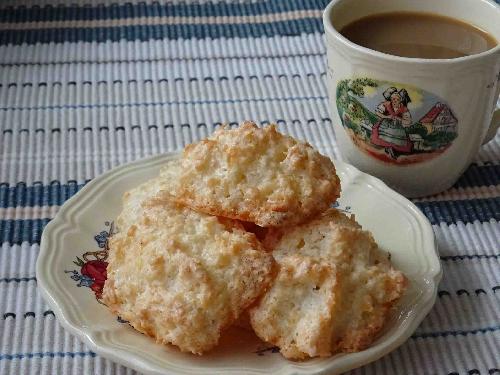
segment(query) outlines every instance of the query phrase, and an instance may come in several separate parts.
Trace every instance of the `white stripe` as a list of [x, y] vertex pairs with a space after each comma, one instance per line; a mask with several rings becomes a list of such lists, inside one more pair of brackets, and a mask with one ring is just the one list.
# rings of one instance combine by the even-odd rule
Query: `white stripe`
[[434, 201], [455, 200], [480, 199], [500, 197], [500, 185], [493, 186], [481, 186], [462, 188], [452, 188], [442, 193], [433, 196], [422, 198], [417, 199], [413, 199], [414, 202], [429, 202]]
[[459, 222], [449, 225], [442, 223], [438, 225], [433, 225], [433, 229], [437, 240], [439, 252], [441, 256], [468, 255], [484, 254], [491, 255], [497, 254], [499, 250], [498, 245], [498, 238], [500, 238], [500, 222], [491, 219], [489, 222], [481, 222], [477, 221], [465, 224], [463, 222]]
[[258, 24], [271, 22], [296, 20], [306, 18], [320, 18], [322, 14], [322, 10], [297, 10], [293, 11], [270, 14], [238, 16], [206, 16], [202, 17], [178, 16], [160, 16], [131, 18], [113, 19], [91, 20], [46, 21], [23, 23], [0, 23], [0, 29], [17, 30], [29, 30], [59, 28], [89, 28], [108, 27], [131, 26], [175, 25], [193, 24], [198, 25], [205, 24], [212, 25], [235, 24]]
[[[26, 62], [31, 63], [63, 62], [108, 61], [127, 61], [142, 60], [146, 66], [152, 62], [147, 60], [159, 60], [173, 58], [208, 58], [221, 57], [228, 60], [232, 57], [300, 54], [316, 54], [325, 52], [324, 37], [321, 33], [282, 37], [281, 35], [263, 37], [203, 39], [179, 39], [173, 40], [167, 39], [140, 41], [130, 41], [126, 40], [99, 42], [71, 42], [52, 44], [35, 44], [26, 49], [26, 45], [0, 45], [0, 63], [6, 63]], [[247, 68], [260, 64], [247, 64]], [[82, 65], [74, 64], [77, 69], [82, 68]], [[122, 79], [129, 76], [122, 74]], [[132, 69], [129, 74], [136, 70]], [[323, 55], [323, 65], [325, 64]]]
[[38, 219], [52, 219], [60, 208], [60, 206], [36, 206], [32, 207], [16, 207], [0, 208], [0, 219], [5, 220], [15, 220]]

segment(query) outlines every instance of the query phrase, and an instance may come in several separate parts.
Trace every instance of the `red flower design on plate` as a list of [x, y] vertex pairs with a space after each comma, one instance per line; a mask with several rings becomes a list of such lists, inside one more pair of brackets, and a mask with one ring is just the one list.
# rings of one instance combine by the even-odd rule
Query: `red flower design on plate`
[[80, 268], [80, 271], [74, 270], [67, 270], [64, 272], [70, 274], [70, 278], [78, 282], [77, 287], [88, 287], [93, 291], [98, 302], [101, 303], [102, 293], [107, 276], [107, 269], [108, 263], [107, 261], [109, 248], [108, 243], [109, 238], [114, 234], [114, 226], [113, 222], [105, 222], [105, 225], [109, 227], [109, 230], [104, 230], [95, 235], [94, 239], [97, 243], [99, 250], [93, 251], [88, 251], [83, 254], [81, 258], [78, 255], [73, 263]]
[[90, 260], [85, 263], [81, 268], [81, 274], [86, 276], [93, 280], [93, 282], [89, 287], [95, 292], [96, 298], [100, 299], [102, 295], [102, 291], [107, 277], [107, 267], [108, 263], [102, 260]]

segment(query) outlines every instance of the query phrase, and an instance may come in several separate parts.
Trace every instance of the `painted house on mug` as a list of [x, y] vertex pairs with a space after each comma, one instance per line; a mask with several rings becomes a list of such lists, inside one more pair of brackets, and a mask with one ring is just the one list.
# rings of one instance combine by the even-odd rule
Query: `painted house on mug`
[[451, 111], [449, 107], [445, 104], [439, 102], [434, 105], [420, 121], [420, 123], [428, 129], [428, 132], [444, 132], [455, 133], [458, 121]]

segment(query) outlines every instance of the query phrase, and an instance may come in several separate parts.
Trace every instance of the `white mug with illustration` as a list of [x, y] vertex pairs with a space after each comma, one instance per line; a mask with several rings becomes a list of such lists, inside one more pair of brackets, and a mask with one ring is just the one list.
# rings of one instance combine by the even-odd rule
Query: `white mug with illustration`
[[[396, 0], [334, 0], [325, 9], [323, 20], [326, 36], [328, 67], [327, 81], [330, 108], [338, 144], [343, 157], [361, 170], [376, 176], [404, 195], [416, 197], [438, 193], [452, 186], [473, 160], [481, 145], [493, 139], [500, 124], [500, 111], [496, 106], [500, 88], [500, 6], [486, 0], [421, 0], [417, 2], [403, 2]], [[383, 30], [385, 24], [377, 23], [376, 15], [389, 15], [395, 19], [394, 24], [401, 29], [404, 18], [417, 12], [422, 15], [424, 22], [433, 17], [449, 17], [483, 31], [490, 39], [489, 47], [453, 58], [431, 57], [422, 58], [404, 54], [414, 52], [404, 43], [403, 36], [395, 36], [393, 43], [386, 43], [388, 49], [375, 50], [354, 42], [344, 36], [344, 30], [357, 22], [374, 27], [373, 35], [378, 31], [383, 38], [393, 38], [390, 30]], [[431, 39], [432, 27], [426, 26], [423, 33], [414, 38]], [[401, 55], [387, 53], [390, 49], [403, 51]], [[359, 31], [360, 36], [371, 33], [368, 29]], [[449, 53], [451, 49], [444, 49], [439, 53]], [[436, 53], [436, 46], [427, 50]], [[472, 35], [470, 44], [477, 43]]]

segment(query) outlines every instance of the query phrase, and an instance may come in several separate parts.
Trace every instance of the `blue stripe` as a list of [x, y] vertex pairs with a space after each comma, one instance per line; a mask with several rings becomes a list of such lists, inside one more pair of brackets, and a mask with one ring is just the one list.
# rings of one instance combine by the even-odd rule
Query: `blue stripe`
[[15, 207], [24, 207], [47, 206], [61, 205], [82, 188], [85, 184], [79, 184], [75, 181], [70, 181], [66, 184], [62, 184], [58, 181], [54, 181], [49, 185], [44, 185], [39, 182], [34, 183], [31, 187], [22, 182], [13, 187], [10, 187], [6, 184], [0, 184], [0, 208]]
[[5, 282], [3, 283], [8, 283], [17, 282], [15, 283], [24, 282], [35, 281], [37, 280], [36, 277], [13, 277], [9, 278], [0, 278], [0, 283]]
[[[139, 80], [131, 78], [127, 79], [89, 80], [77, 81], [71, 80], [44, 80], [28, 81], [24, 80], [21, 82], [14, 80], [0, 83], [0, 90], [3, 86], [7, 89], [20, 87], [24, 88], [29, 87], [44, 87], [56, 86], [63, 87], [86, 85], [90, 86], [95, 85], [113, 86], [119, 84], [153, 84], [185, 82], [216, 82], [245, 80], [260, 79], [280, 79], [284, 78], [288, 80], [297, 78], [326, 77], [326, 71], [314, 72], [310, 71], [302, 73], [294, 72], [286, 73], [282, 72], [278, 73], [261, 73], [248, 75], [244, 73], [240, 74], [208, 75], [204, 74], [184, 76], [180, 75], [168, 77], [164, 76], [154, 79], [148, 78]], [[218, 100], [170, 101], [166, 103], [175, 104], [203, 104], [224, 101], [225, 99]], [[305, 56], [321, 56], [325, 54], [309, 54], [283, 55], [283, 58]], [[230, 59], [258, 59], [266, 55], [256, 56], [236, 57]], [[109, 61], [95, 62], [98, 63], [109, 64], [113, 60]], [[268, 97], [254, 99], [268, 101]], [[171, 61], [174, 59], [162, 59], [157, 61]], [[265, 58], [276, 58], [276, 56], [268, 56]], [[118, 62], [127, 62], [124, 60], [118, 60]], [[319, 98], [328, 98], [324, 95]], [[216, 57], [212, 57], [207, 59], [216, 59]], [[227, 99], [230, 103], [232, 99]], [[255, 98], [247, 98], [251, 100]], [[275, 99], [282, 99], [280, 97]]]
[[116, 27], [78, 28], [64, 28], [29, 30], [2, 30], [0, 34], [0, 45], [13, 45], [45, 43], [81, 42], [100, 42], [125, 40], [130, 41], [143, 41], [168, 39], [172, 40], [179, 39], [194, 39], [245, 38], [252, 38], [280, 36], [297, 36], [302, 34], [323, 33], [322, 22], [320, 18], [304, 18], [296, 20], [279, 21], [267, 23], [241, 24], [227, 24], [211, 25], [207, 24], [155, 25], [122, 26]]
[[50, 220], [47, 218], [45, 219], [12, 220], [0, 220], [0, 244], [6, 242], [13, 245], [15, 244], [19, 245], [23, 242], [28, 242], [31, 244], [39, 244], [42, 232], [45, 227]]
[[229, 103], [234, 104], [238, 103], [257, 102], [294, 101], [315, 100], [326, 100], [328, 96], [306, 96], [302, 97], [279, 97], [257, 98], [224, 99], [216, 100], [204, 100], [182, 101], [150, 102], [126, 103], [112, 103], [96, 104], [54, 105], [44, 106], [22, 107], [0, 107], [0, 110], [5, 111], [24, 111], [47, 110], [81, 109], [90, 108], [123, 108], [143, 106], [155, 106], [178, 105], [197, 105], [210, 104]]
[[500, 330], [500, 326], [491, 326], [493, 327], [488, 327], [470, 330], [454, 330], [438, 332], [421, 333], [417, 333], [411, 336], [413, 339], [424, 338], [434, 338], [452, 336], [466, 336], [472, 334], [495, 332]]
[[[434, 226], [443, 223], [450, 225], [457, 222], [470, 223], [475, 221], [486, 222], [493, 220], [500, 221], [500, 198], [493, 198], [489, 199], [481, 199], [457, 201], [427, 202], [418, 202], [417, 204]], [[50, 219], [31, 219], [23, 220], [19, 219], [7, 220], [0, 220], [0, 243], [7, 242], [11, 244], [20, 244], [26, 241], [32, 244], [39, 243], [43, 229]]]
[[222, 2], [198, 4], [143, 4], [127, 4], [121, 5], [115, 4], [107, 6], [60, 6], [54, 7], [50, 5], [43, 7], [35, 6], [28, 8], [24, 7], [6, 8], [0, 12], [0, 22], [18, 23], [48, 21], [85, 20], [119, 19], [145, 17], [162, 17], [166, 16], [173, 17], [228, 16], [236, 16], [257, 15], [302, 10], [323, 10], [330, 0], [290, 0], [282, 1], [268, 0], [264, 1], [241, 3]]
[[[0, 183], [0, 208], [17, 207], [26, 207], [62, 205], [68, 199], [81, 189], [86, 184], [78, 184], [76, 181], [72, 180], [64, 184], [59, 181], [53, 181], [48, 185], [44, 185], [40, 182], [35, 182], [32, 186], [28, 186], [23, 182], [19, 182], [14, 187], [6, 183]], [[472, 165], [459, 180], [454, 187], [456, 188], [486, 186], [491, 185], [500, 185], [500, 165], [483, 165], [485, 166]], [[445, 210], [445, 217], [449, 210], [449, 202], [416, 202], [428, 216], [436, 218], [437, 213], [433, 211], [438, 209]], [[453, 201], [462, 207], [466, 206], [467, 202], [472, 201], [472, 205], [466, 208], [477, 207], [481, 209], [485, 203], [490, 209], [494, 206], [486, 199], [480, 199], [478, 200], [467, 200]], [[488, 198], [496, 202], [496, 209], [498, 210], [498, 198]], [[497, 217], [493, 212], [490, 216], [493, 218]], [[482, 202], [479, 206], [477, 202]], [[472, 174], [473, 179], [469, 178]]]
[[464, 173], [457, 182], [454, 187], [459, 188], [463, 188], [477, 186], [493, 186], [500, 185], [500, 165], [485, 165], [479, 166], [473, 163]]
[[61, 357], [69, 357], [73, 358], [78, 357], [87, 357], [85, 356], [97, 357], [96, 353], [89, 351], [85, 352], [40, 352], [28, 353], [6, 354], [0, 354], [0, 360], [10, 360], [32, 358], [41, 358], [48, 357], [52, 358]]
[[[137, 129], [144, 131], [163, 129], [174, 129], [174, 124], [161, 124], [137, 125], [119, 126], [111, 124], [103, 126], [85, 126], [81, 125], [78, 127], [62, 127], [58, 126], [52, 127], [25, 128], [21, 127], [9, 128], [4, 129], [1, 134], [16, 134], [26, 133], [26, 134], [42, 132], [43, 133], [79, 132], [128, 132]], [[319, 119], [310, 118], [301, 120], [297, 119], [290, 119], [287, 122], [299, 126], [321, 126], [331, 126], [331, 120], [327, 117]], [[184, 123], [180, 124], [181, 128], [194, 129], [204, 128], [213, 130], [224, 124], [221, 122], [208, 123], [200, 122], [198, 123]], [[255, 121], [262, 126], [270, 124], [272, 121], [266, 120]], [[274, 122], [278, 125], [285, 125], [287, 121], [277, 118]], [[234, 121], [226, 121], [229, 126], [234, 127], [238, 126], [238, 122]]]
[[453, 262], [466, 260], [485, 259], [498, 259], [500, 258], [500, 254], [466, 254], [462, 255], [454, 255], [440, 256], [441, 261], [453, 261]]
[[494, 198], [476, 199], [453, 201], [414, 202], [424, 213], [433, 225], [438, 225], [444, 223], [449, 225], [457, 222], [470, 223], [475, 221], [486, 222], [492, 220], [500, 221], [500, 197]]

